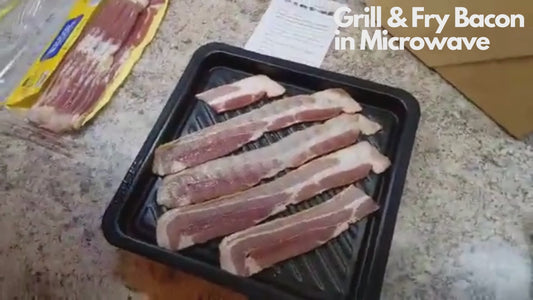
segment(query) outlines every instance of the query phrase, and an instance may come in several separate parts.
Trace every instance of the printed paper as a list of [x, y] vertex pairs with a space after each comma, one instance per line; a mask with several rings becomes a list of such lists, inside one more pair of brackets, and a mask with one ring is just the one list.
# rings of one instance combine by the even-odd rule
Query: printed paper
[[245, 47], [248, 50], [317, 67], [320, 66], [329, 48], [337, 29], [333, 16], [336, 9], [343, 5], [334, 1], [306, 0], [273, 0]]

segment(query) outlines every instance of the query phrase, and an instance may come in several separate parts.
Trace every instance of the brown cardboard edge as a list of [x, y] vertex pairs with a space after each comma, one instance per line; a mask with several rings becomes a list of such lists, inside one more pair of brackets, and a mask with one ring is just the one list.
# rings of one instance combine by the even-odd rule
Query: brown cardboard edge
[[509, 135], [514, 138], [518, 140], [522, 140], [526, 138], [529, 134], [533, 134], [533, 129], [527, 130], [511, 130], [499, 123], [499, 121], [490, 114], [481, 106], [477, 102], [473, 100], [456, 86], [456, 85], [445, 77], [441, 73], [434, 69], [430, 68], [436, 73], [445, 81], [453, 87], [467, 100], [478, 108], [478, 109], [482, 111], [484, 115], [488, 117], [492, 122]]
[[[481, 106], [464, 92], [455, 84], [438, 71], [437, 69], [428, 65], [420, 58], [416, 54], [409, 50], [403, 50], [409, 53], [421, 63], [438, 75], [441, 79], [451, 86], [456, 90], [467, 100], [478, 108], [487, 117], [496, 125], [505, 132], [512, 137], [519, 140], [523, 140], [531, 134], [533, 134], [533, 129], [521, 130], [511, 130], [505, 127], [495, 118]], [[485, 62], [474, 62], [471, 64], [483, 63]], [[508, 58], [511, 59], [522, 59], [523, 57], [519, 58]], [[504, 61], [509, 59], [502, 59], [498, 61]], [[465, 64], [458, 64], [458, 66], [463, 65], [467, 65]]]
[[434, 69], [439, 75], [453, 86], [471, 102], [475, 105], [509, 134], [517, 139], [524, 139], [528, 134], [533, 133], [533, 95], [529, 91], [530, 78], [528, 70], [533, 69], [533, 56], [516, 58], [441, 67]]

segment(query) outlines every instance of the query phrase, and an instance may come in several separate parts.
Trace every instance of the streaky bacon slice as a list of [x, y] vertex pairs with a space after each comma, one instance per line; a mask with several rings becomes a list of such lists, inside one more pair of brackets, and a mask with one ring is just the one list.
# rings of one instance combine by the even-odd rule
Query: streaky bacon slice
[[222, 269], [239, 276], [250, 276], [277, 263], [310, 251], [326, 243], [348, 229], [350, 225], [360, 220], [380, 208], [372, 199], [361, 190], [353, 186], [349, 186], [330, 200], [303, 211], [240, 231], [224, 238], [219, 246], [220, 254], [220, 264]]
[[[154, 173], [161, 175], [176, 173], [182, 170], [228, 154], [249, 142], [257, 139], [266, 132], [282, 129], [298, 123], [326, 120], [343, 113], [355, 113], [361, 111], [361, 106], [342, 89], [329, 89], [310, 95], [301, 95], [282, 99], [266, 105], [260, 108], [192, 133], [158, 147], [155, 152], [153, 166]], [[363, 134], [371, 134], [379, 129], [373, 128], [380, 125], [369, 123], [369, 126], [362, 126], [361, 129], [366, 129]], [[361, 117], [361, 123], [367, 118]]]
[[161, 216], [157, 225], [157, 242], [160, 246], [174, 250], [178, 250], [222, 236], [248, 228], [284, 210], [291, 204], [296, 204], [313, 197], [327, 190], [356, 182], [366, 177], [371, 170], [375, 173], [381, 173], [387, 169], [390, 164], [389, 159], [381, 154], [378, 150], [365, 141], [314, 160], [270, 182], [260, 185], [239, 193], [199, 204], [171, 209]]
[[196, 97], [205, 102], [217, 112], [219, 113], [244, 107], [260, 100], [265, 96], [270, 98], [279, 96], [285, 93], [285, 88], [265, 75], [255, 75], [232, 83], [224, 85], [208, 90], [196, 95]]
[[[372, 121], [361, 122], [362, 116], [344, 114], [327, 121], [323, 124], [312, 126], [308, 128], [294, 133], [271, 145], [237, 155], [220, 158], [163, 178], [163, 183], [158, 192], [157, 202], [168, 207], [177, 207], [201, 202], [244, 190], [257, 184], [263, 179], [272, 177], [284, 169], [297, 167], [314, 158], [355, 143], [360, 133], [362, 126], [367, 126]], [[372, 127], [376, 127], [373, 122]]]

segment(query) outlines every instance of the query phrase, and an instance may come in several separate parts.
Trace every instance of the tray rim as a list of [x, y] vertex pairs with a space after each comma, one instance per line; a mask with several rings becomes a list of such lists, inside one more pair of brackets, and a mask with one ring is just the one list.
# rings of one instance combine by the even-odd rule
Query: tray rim
[[[130, 187], [139, 175], [140, 167], [146, 163], [161, 137], [162, 131], [178, 108], [184, 104], [184, 96], [191, 86], [200, 69], [201, 62], [209, 56], [220, 52], [265, 64], [281, 69], [287, 69], [333, 82], [349, 85], [394, 97], [402, 103], [406, 112], [406, 116], [403, 128], [399, 136], [396, 157], [390, 169], [390, 184], [384, 188], [388, 199], [386, 207], [382, 207], [382, 218], [378, 226], [382, 228], [382, 232], [373, 244], [371, 263], [363, 265], [362, 274], [369, 273], [365, 279], [366, 284], [360, 299], [377, 299], [380, 295], [400, 202], [420, 116], [420, 106], [416, 99], [407, 91], [351, 76], [325, 70], [253, 52], [223, 43], [213, 42], [201, 46], [194, 53], [170, 97], [135, 158], [103, 215], [101, 226], [105, 239], [112, 245], [184, 271], [204, 278], [215, 283], [220, 284], [251, 297], [260, 298], [301, 299], [275, 288], [270, 285], [247, 278], [238, 277], [206, 263], [184, 256], [177, 252], [172, 252], [129, 236], [121, 230], [118, 221], [126, 202], [130, 197]], [[354, 298], [354, 287], [351, 287], [347, 298]], [[387, 226], [383, 226], [386, 220]]]

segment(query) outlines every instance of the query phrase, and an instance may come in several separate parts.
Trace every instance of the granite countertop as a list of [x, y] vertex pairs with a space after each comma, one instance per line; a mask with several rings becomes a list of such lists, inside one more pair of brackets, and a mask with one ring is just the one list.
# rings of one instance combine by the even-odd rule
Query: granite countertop
[[[170, 1], [169, 11], [156, 37], [113, 100], [84, 131], [54, 144], [38, 142], [39, 136], [18, 125], [13, 125], [13, 116], [0, 110], [0, 229], [0, 299], [20, 298], [121, 299], [142, 298], [142, 292], [158, 296], [165, 293], [185, 299], [237, 299], [238, 295], [200, 280], [118, 251], [104, 240], [100, 228], [101, 216], [137, 152], [154, 123], [195, 49], [209, 41], [219, 41], [242, 47], [269, 3], [265, 0]], [[412, 93], [420, 103], [422, 115], [398, 219], [383, 288], [383, 299], [531, 299], [533, 295], [532, 271], [533, 239], [533, 139], [518, 141], [511, 138], [460, 93], [409, 53], [404, 51], [364, 51], [338, 52], [330, 51], [322, 68], [402, 88]], [[357, 28], [351, 28], [349, 34], [357, 38], [361, 35]], [[362, 4], [352, 5], [362, 12]]]

